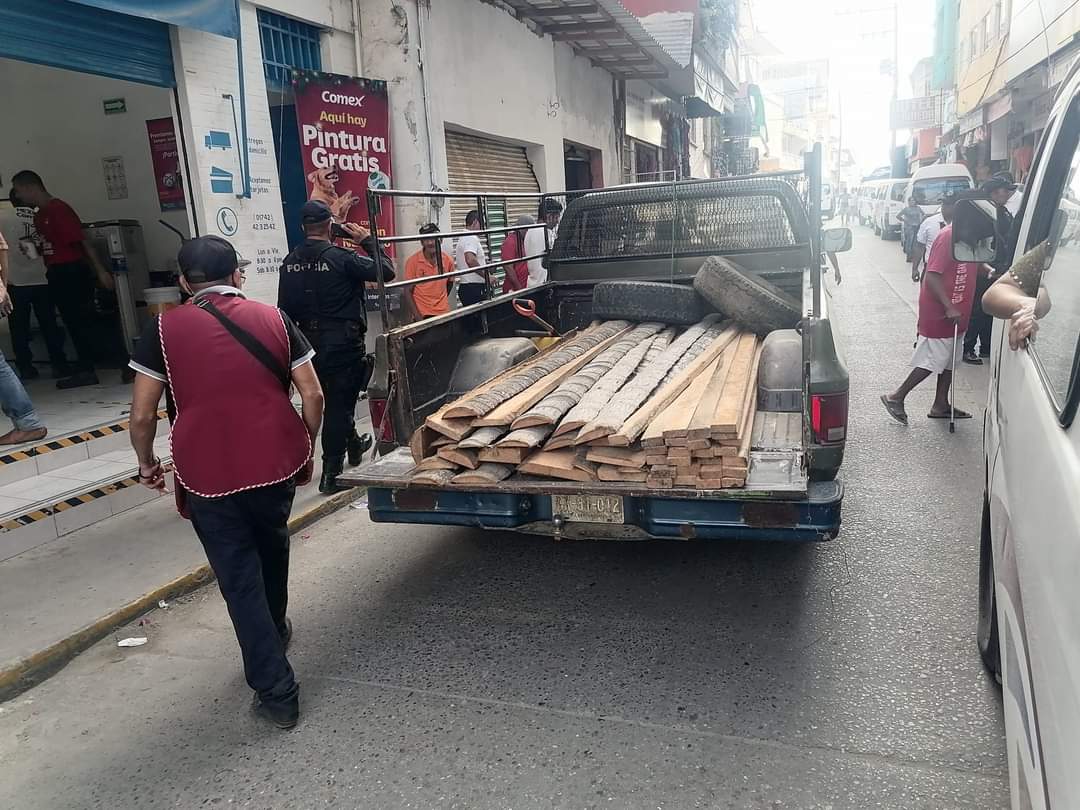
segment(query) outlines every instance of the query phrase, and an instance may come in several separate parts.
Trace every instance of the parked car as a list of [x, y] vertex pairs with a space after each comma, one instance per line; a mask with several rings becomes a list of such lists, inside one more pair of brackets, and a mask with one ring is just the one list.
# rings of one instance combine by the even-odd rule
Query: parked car
[[[1042, 268], [1039, 296], [1049, 307], [1039, 322], [1038, 340], [1014, 352], [1005, 338], [1007, 322], [995, 321], [991, 372], [984, 426], [984, 490], [982, 511], [977, 642], [983, 661], [1001, 684], [1013, 808], [1080, 808], [1080, 574], [1080, 424], [1075, 417], [1080, 406], [1080, 282], [1080, 243], [1071, 236], [1080, 194], [1080, 79], [1075, 64], [1052, 108], [1017, 217], [1014, 256], [1002, 256], [1005, 246], [991, 246], [994, 211], [983, 201], [960, 201], [954, 223], [954, 256], [985, 261], [1010, 257], [1019, 273], [1025, 272], [1016, 259], [1034, 248], [1047, 251], [1035, 267]], [[990, 210], [976, 229], [978, 209]], [[934, 179], [935, 194], [942, 184]]]
[[970, 190], [974, 185], [970, 172], [964, 164], [956, 163], [937, 163], [917, 169], [910, 179], [910, 194], [923, 211], [924, 218], [939, 211], [942, 198], [948, 192], [962, 192]]

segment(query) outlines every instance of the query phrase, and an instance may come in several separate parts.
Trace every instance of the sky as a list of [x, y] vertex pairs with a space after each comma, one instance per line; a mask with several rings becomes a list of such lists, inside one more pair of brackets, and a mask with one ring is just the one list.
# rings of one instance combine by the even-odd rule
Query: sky
[[[750, 0], [754, 22], [759, 32], [788, 57], [795, 59], [829, 59], [831, 113], [840, 117], [844, 147], [852, 150], [857, 163], [864, 173], [888, 163], [888, 149], [890, 142], [889, 107], [892, 91], [892, 77], [881, 74], [881, 61], [893, 58], [893, 3], [888, 0], [772, 0]], [[934, 0], [906, 0], [899, 4], [899, 99], [913, 96], [909, 76], [920, 58], [932, 56]], [[900, 131], [897, 143], [905, 143], [909, 133]]]

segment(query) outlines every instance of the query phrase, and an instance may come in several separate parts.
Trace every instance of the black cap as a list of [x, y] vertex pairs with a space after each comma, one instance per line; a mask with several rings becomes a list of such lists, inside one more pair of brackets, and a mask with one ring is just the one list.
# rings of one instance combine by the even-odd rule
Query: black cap
[[319, 200], [309, 200], [302, 206], [300, 212], [302, 224], [313, 224], [323, 222], [332, 219], [332, 213], [327, 204]]
[[223, 238], [216, 236], [202, 236], [185, 242], [179, 251], [178, 260], [179, 267], [185, 279], [190, 283], [204, 283], [228, 277], [239, 268], [239, 257], [232, 245]]
[[988, 194], [994, 191], [1005, 189], [1013, 192], [1017, 187], [1015, 183], [1010, 182], [1007, 178], [996, 175], [985, 181], [979, 188], [984, 193]]

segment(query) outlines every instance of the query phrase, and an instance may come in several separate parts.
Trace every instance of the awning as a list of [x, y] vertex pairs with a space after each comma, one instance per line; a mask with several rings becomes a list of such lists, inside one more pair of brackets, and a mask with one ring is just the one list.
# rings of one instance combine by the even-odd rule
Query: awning
[[519, 17], [534, 23], [555, 41], [567, 42], [579, 53], [589, 58], [594, 66], [602, 68], [618, 79], [647, 81], [670, 98], [678, 99], [693, 92], [693, 77], [669, 55], [645, 29], [636, 17], [624, 8], [619, 0], [503, 0]]
[[209, 32], [235, 39], [239, 37], [240, 27], [238, 3], [222, 0], [217, 2], [205, 0], [70, 0], [76, 3], [187, 28]]

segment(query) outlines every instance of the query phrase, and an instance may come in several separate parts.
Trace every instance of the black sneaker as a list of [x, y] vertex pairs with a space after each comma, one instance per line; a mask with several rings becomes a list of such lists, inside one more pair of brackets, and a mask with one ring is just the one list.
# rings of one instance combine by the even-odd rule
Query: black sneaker
[[40, 373], [36, 367], [33, 364], [17, 365], [17, 373], [20, 379], [24, 381], [36, 379], [40, 377]]
[[278, 728], [284, 730], [292, 729], [297, 725], [299, 716], [299, 702], [297, 697], [285, 702], [264, 702], [256, 697], [251, 710], [256, 716], [269, 722]]
[[974, 365], [982, 365], [983, 363], [982, 359], [973, 351], [965, 351], [963, 355], [963, 362]]
[[56, 385], [58, 389], [64, 390], [94, 385], [98, 384], [99, 380], [95, 372], [80, 372], [63, 379], [57, 380]]
[[360, 464], [364, 453], [372, 447], [373, 441], [371, 434], [366, 433], [361, 436], [354, 431], [348, 440], [347, 447], [348, 464], [351, 466], [356, 466]]

